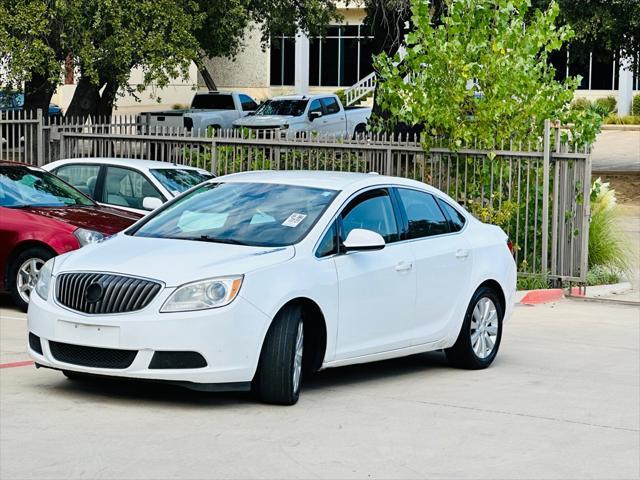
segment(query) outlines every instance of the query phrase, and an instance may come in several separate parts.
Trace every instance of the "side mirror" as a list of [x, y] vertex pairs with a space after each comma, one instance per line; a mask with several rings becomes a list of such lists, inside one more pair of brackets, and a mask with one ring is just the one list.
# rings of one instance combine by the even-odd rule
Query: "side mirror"
[[143, 209], [148, 210], [154, 210], [158, 208], [163, 205], [163, 203], [161, 199], [156, 197], [144, 197], [143, 200], [142, 205]]
[[308, 115], [309, 121], [313, 122], [314, 120], [319, 118], [323, 115], [321, 111], [310, 111]]
[[364, 251], [379, 250], [385, 248], [385, 240], [381, 235], [373, 231], [365, 229], [353, 229], [348, 235], [342, 246], [344, 251], [348, 252], [351, 251]]

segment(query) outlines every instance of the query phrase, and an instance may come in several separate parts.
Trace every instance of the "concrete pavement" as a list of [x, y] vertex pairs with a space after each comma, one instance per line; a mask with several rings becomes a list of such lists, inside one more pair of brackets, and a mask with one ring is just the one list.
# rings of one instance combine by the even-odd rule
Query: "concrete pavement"
[[634, 126], [627, 129], [622, 129], [610, 130], [604, 129], [598, 136], [594, 145], [592, 153], [592, 169], [594, 173], [605, 171], [610, 172], [640, 172], [640, 126]]
[[[492, 367], [482, 372], [451, 369], [440, 354], [417, 355], [409, 358], [325, 371], [305, 381], [300, 403], [292, 408], [255, 404], [248, 395], [200, 393], [148, 384], [70, 381], [57, 372], [29, 367], [0, 368], [0, 479], [29, 478], [279, 478], [639, 478], [640, 469], [640, 311], [634, 307], [565, 300], [554, 304], [518, 308], [505, 330], [500, 354]], [[24, 360], [26, 325], [22, 315], [5, 307], [0, 312], [0, 363]]]

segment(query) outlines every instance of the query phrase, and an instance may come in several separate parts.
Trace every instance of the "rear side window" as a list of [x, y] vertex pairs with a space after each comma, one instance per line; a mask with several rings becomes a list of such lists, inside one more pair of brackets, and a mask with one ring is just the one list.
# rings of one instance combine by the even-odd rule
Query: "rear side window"
[[79, 190], [90, 197], [95, 198], [95, 189], [97, 182], [98, 175], [100, 170], [100, 165], [75, 164], [71, 165], [61, 166], [53, 172], [59, 177]]
[[336, 114], [334, 113], [339, 113], [340, 109], [340, 108], [335, 98], [331, 97], [321, 98], [321, 102], [324, 108], [327, 115]]
[[243, 111], [254, 111], [256, 110], [258, 106], [256, 102], [250, 97], [248, 95], [242, 94], [239, 97]]
[[455, 208], [447, 202], [443, 200], [438, 198], [438, 203], [447, 216], [450, 224], [450, 230], [453, 232], [458, 232], [463, 228], [466, 221], [465, 217]]
[[194, 97], [192, 104], [192, 109], [230, 110], [235, 110], [235, 106], [233, 98], [231, 94], [199, 94]]
[[443, 213], [438, 206], [434, 197], [428, 193], [415, 190], [399, 188], [398, 192], [407, 217], [408, 225], [407, 238], [412, 239], [421, 238], [448, 233], [449, 232], [448, 223]]

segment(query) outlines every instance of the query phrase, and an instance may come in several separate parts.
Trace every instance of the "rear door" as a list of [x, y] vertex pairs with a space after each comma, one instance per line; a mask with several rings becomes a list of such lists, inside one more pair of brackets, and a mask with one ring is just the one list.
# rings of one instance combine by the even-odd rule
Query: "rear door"
[[326, 133], [337, 136], [346, 134], [346, 115], [334, 97], [325, 97], [320, 99], [320, 101], [323, 107], [323, 116], [319, 120], [321, 124], [321, 128], [319, 129], [322, 133]]
[[57, 168], [52, 171], [55, 175], [90, 197], [96, 199], [95, 195], [100, 173], [101, 165], [97, 164], [77, 164], [67, 164]]
[[[461, 233], [464, 228], [464, 216], [459, 214], [462, 219], [462, 225], [453, 223], [440, 205], [439, 200], [433, 195], [422, 190], [398, 187], [396, 191], [403, 214], [407, 235], [406, 245], [410, 247], [415, 260], [417, 287], [415, 309], [411, 325], [413, 344], [417, 345], [439, 340], [443, 337], [449, 324], [459, 313], [462, 307], [466, 308], [467, 296], [473, 260], [469, 243]], [[454, 207], [450, 205], [451, 210], [456, 211]]]
[[99, 192], [99, 201], [104, 204], [122, 209], [142, 213], [146, 212], [143, 208], [143, 201], [145, 197], [154, 197], [160, 199], [163, 203], [167, 200], [158, 190], [151, 181], [139, 171], [129, 168], [111, 166], [107, 166], [101, 193]]

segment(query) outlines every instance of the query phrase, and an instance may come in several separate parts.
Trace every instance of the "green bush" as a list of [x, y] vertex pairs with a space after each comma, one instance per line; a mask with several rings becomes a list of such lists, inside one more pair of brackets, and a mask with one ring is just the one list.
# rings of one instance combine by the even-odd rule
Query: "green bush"
[[619, 283], [624, 273], [617, 269], [602, 265], [596, 265], [588, 271], [586, 281], [588, 286], [612, 284]]
[[632, 115], [636, 116], [640, 116], [640, 94], [638, 94], [634, 96], [632, 104]]
[[572, 111], [584, 111], [592, 108], [592, 102], [586, 98], [578, 98], [572, 101], [570, 107]]
[[615, 112], [617, 105], [617, 100], [613, 96], [609, 96], [604, 98], [599, 98], [594, 101], [592, 107], [597, 113], [604, 117], [610, 114]]
[[634, 115], [620, 116], [615, 113], [611, 113], [604, 118], [604, 124], [617, 125], [640, 125], [640, 115]]
[[530, 290], [545, 289], [550, 287], [550, 282], [546, 274], [534, 274], [536, 275], [519, 276], [517, 280], [517, 290]]
[[603, 183], [599, 177], [593, 184], [591, 194], [591, 220], [589, 228], [589, 241], [588, 262], [589, 270], [596, 267], [605, 268], [621, 271], [628, 271], [630, 267], [630, 255], [629, 240], [620, 228], [618, 208], [614, 190], [610, 188], [608, 183]]

